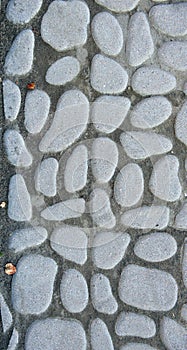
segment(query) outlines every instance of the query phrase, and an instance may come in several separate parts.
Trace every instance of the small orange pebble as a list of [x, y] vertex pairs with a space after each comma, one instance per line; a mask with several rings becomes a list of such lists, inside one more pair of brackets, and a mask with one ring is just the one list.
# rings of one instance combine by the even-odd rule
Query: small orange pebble
[[0, 203], [0, 206], [1, 208], [5, 208], [6, 206], [6, 201], [5, 203], [4, 201]]
[[5, 273], [8, 275], [12, 275], [16, 273], [16, 267], [11, 263], [7, 263], [5, 266]]
[[30, 90], [34, 90], [36, 86], [36, 85], [33, 81], [32, 83], [28, 83], [27, 85], [27, 89]]

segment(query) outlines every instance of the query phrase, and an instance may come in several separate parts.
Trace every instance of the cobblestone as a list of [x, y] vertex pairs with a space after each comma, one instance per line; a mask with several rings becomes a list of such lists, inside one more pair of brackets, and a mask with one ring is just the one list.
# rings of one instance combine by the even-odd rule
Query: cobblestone
[[156, 348], [144, 343], [136, 343], [132, 342], [134, 343], [128, 343], [124, 346], [121, 347], [120, 350], [159, 350], [157, 349]]
[[58, 60], [51, 65], [47, 71], [46, 76], [46, 80], [49, 84], [58, 86], [63, 85], [64, 85], [69, 82], [70, 82], [75, 78], [76, 78], [80, 71], [80, 66], [79, 61], [74, 57], [68, 56]]
[[42, 217], [47, 220], [52, 221], [62, 221], [68, 219], [81, 217], [80, 216], [84, 213], [85, 209], [85, 200], [81, 198], [79, 199], [80, 198], [76, 199], [70, 199], [63, 202], [60, 202], [48, 207], [41, 212], [41, 217]]
[[12, 325], [13, 321], [13, 318], [8, 306], [1, 293], [0, 294], [0, 310], [1, 316], [2, 328], [4, 333], [8, 331]]
[[163, 318], [161, 322], [161, 328], [160, 332], [161, 338], [164, 344], [168, 350], [177, 349], [184, 350], [186, 349], [187, 339], [187, 330], [183, 326], [179, 324], [175, 321], [168, 317], [163, 317]]
[[187, 304], [185, 304], [182, 306], [181, 313], [181, 318], [185, 321], [187, 322]]
[[31, 202], [30, 195], [27, 189], [24, 179], [21, 174], [17, 174], [13, 176], [12, 176], [10, 180], [9, 188], [8, 201], [8, 214], [9, 218], [15, 221], [28, 221], [31, 219], [32, 215], [32, 207]]
[[162, 45], [158, 52], [159, 59], [161, 64], [163, 64], [169, 67], [174, 70], [182, 71], [186, 71], [187, 69], [187, 63], [186, 65], [187, 57], [187, 42], [177, 41], [173, 41], [175, 42], [167, 42]]
[[91, 279], [91, 294], [92, 302], [93, 306], [98, 312], [110, 315], [110, 314], [114, 314], [117, 310], [118, 309], [118, 305], [112, 293], [112, 291], [109, 279], [104, 275], [100, 273], [96, 274], [94, 274]]
[[31, 166], [33, 158], [32, 157], [26, 146], [25, 142], [23, 138], [19, 132], [13, 129], [7, 129], [4, 135], [4, 144], [8, 159], [11, 164], [17, 167], [27, 167]]
[[95, 0], [99, 5], [103, 6], [112, 11], [121, 13], [133, 10], [138, 4], [139, 0], [125, 0], [121, 1], [119, 0], [115, 1], [115, 3], [111, 0]]
[[177, 115], [175, 122], [175, 134], [178, 139], [183, 143], [186, 145], [187, 145], [187, 133], [186, 118], [185, 118], [187, 111], [187, 102], [184, 102], [184, 103], [181, 109]]
[[39, 11], [42, 5], [43, 1], [41, 0], [33, 0], [32, 2], [29, 0], [24, 0], [24, 2], [21, 0], [10, 0], [7, 7], [6, 12], [7, 19], [15, 24], [25, 24], [29, 22]]
[[187, 203], [185, 202], [182, 207], [177, 214], [175, 218], [175, 227], [179, 230], [183, 230], [187, 229]]
[[32, 247], [36, 247], [40, 245], [47, 239], [48, 235], [47, 231], [44, 227], [38, 226], [36, 227], [30, 227], [22, 229], [15, 230], [11, 235], [9, 239], [9, 249], [13, 250], [16, 253], [20, 252], [26, 249], [28, 249]]
[[5, 118], [10, 121], [14, 121], [17, 117], [20, 110], [21, 102], [21, 93], [18, 85], [17, 85], [10, 80], [8, 79], [4, 79], [3, 82], [3, 94], [4, 110]]
[[104, 190], [97, 188], [96, 187], [91, 194], [90, 203], [90, 213], [95, 224], [101, 228], [110, 229], [114, 227], [116, 223], [116, 220], [114, 215], [111, 209], [110, 200], [107, 194]]
[[45, 159], [41, 162], [36, 170], [35, 177], [35, 186], [36, 190], [49, 197], [52, 197], [56, 195], [57, 189], [56, 179], [59, 167], [58, 161], [54, 158], [50, 157]]
[[118, 335], [123, 337], [126, 336], [132, 336], [136, 337], [145, 338], [144, 339], [153, 337], [156, 333], [156, 326], [154, 321], [149, 317], [141, 314], [137, 314], [132, 312], [121, 312], [117, 319], [115, 326], [115, 330], [117, 334]]
[[17, 330], [15, 329], [17, 328], [14, 328], [9, 342], [7, 350], [16, 350], [17, 344], [18, 346], [19, 339], [19, 335]]
[[183, 250], [182, 265], [182, 270], [183, 282], [186, 288], [187, 288], [187, 240], [184, 241]]
[[91, 345], [93, 350], [114, 350], [113, 343], [107, 327], [106, 325], [101, 319], [97, 318], [96, 319], [92, 321], [91, 326], [91, 332], [90, 330], [91, 336]]

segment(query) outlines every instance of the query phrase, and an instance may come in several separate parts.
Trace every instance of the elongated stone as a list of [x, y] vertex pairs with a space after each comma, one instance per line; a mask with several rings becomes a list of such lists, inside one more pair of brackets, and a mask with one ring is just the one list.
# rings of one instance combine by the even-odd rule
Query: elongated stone
[[4, 142], [5, 148], [9, 162], [13, 165], [17, 167], [29, 167], [32, 163], [32, 156], [30, 152], [29, 152], [27, 148], [24, 140], [21, 134], [17, 131], [13, 129], [7, 129], [4, 134]]
[[90, 199], [90, 213], [92, 217], [94, 223], [98, 226], [106, 229], [110, 229], [114, 227], [116, 223], [116, 220], [114, 215], [111, 209], [110, 202], [109, 198], [106, 192], [103, 190], [97, 188], [92, 191]]
[[11, 235], [9, 239], [9, 249], [13, 250], [16, 253], [20, 252], [26, 249], [39, 246], [40, 245], [47, 239], [48, 235], [47, 231], [44, 227], [38, 226], [36, 227], [32, 227], [21, 229], [15, 230]]
[[31, 0], [33, 1], [27, 0], [23, 0], [25, 1], [19, 0], [10, 0], [8, 3], [6, 10], [6, 16], [9, 21], [14, 23], [15, 24], [25, 24], [29, 22], [39, 11], [42, 5], [43, 0]]
[[154, 320], [149, 317], [144, 315], [138, 314], [131, 312], [121, 312], [117, 319], [115, 326], [115, 331], [118, 336], [130, 336], [144, 338], [144, 339], [153, 337], [156, 333], [156, 326]]
[[27, 189], [24, 179], [21, 174], [16, 174], [11, 177], [9, 185], [8, 204], [8, 214], [9, 218], [15, 221], [28, 221], [31, 219], [32, 215], [32, 207], [31, 202], [30, 195]]
[[128, 343], [124, 346], [121, 347], [120, 350], [158, 350], [158, 349], [147, 344], [140, 342], [142, 343], [136, 343], [132, 342], [134, 343]]
[[183, 304], [183, 305], [181, 309], [181, 318], [185, 321], [187, 322], [187, 304]]
[[115, 2], [112, 0], [95, 0], [98, 4], [105, 7], [109, 10], [114, 11], [112, 12], [122, 13], [130, 11], [134, 9], [138, 4], [139, 0], [115, 0]]
[[7, 350], [16, 350], [18, 343], [19, 339], [19, 335], [17, 330], [18, 329], [14, 328], [9, 342]]
[[97, 318], [92, 321], [91, 326], [90, 332], [91, 338], [91, 342], [92, 350], [114, 350], [113, 342], [107, 327], [106, 325], [101, 319]]
[[187, 145], [187, 126], [186, 122], [187, 110], [187, 100], [183, 105], [178, 114], [175, 120], [175, 134], [178, 139], [183, 143], [186, 145]]
[[13, 318], [9, 308], [2, 294], [0, 292], [0, 309], [1, 319], [3, 331], [3, 333], [5, 333], [9, 330], [12, 325], [13, 321]]
[[49, 84], [57, 86], [64, 85], [69, 82], [71, 81], [79, 74], [80, 70], [80, 65], [78, 60], [74, 57], [70, 56], [66, 56], [58, 60], [51, 65], [47, 71], [45, 79]]
[[187, 228], [187, 203], [185, 202], [182, 207], [178, 213], [175, 218], [175, 224], [174, 222], [175, 228], [177, 228], [179, 230], [186, 230]]
[[187, 42], [185, 41], [175, 41], [173, 42], [168, 42], [164, 43], [158, 51], [158, 55], [160, 63], [165, 65], [169, 67], [174, 70], [180, 71], [184, 71], [183, 72], [187, 70]]
[[118, 308], [118, 305], [112, 293], [112, 291], [109, 279], [104, 275], [100, 273], [98, 274], [94, 274], [91, 279], [91, 295], [93, 307], [99, 312], [110, 315], [116, 312]]
[[4, 109], [5, 119], [12, 121], [16, 119], [18, 115], [20, 109], [21, 103], [21, 93], [19, 88], [18, 85], [17, 85], [8, 79], [4, 79], [3, 82], [3, 95]]
[[160, 333], [161, 339], [166, 348], [166, 349], [171, 350], [175, 349], [186, 350], [187, 340], [187, 329], [178, 323], [174, 320], [168, 317], [163, 317], [160, 327]]
[[41, 162], [36, 170], [35, 175], [35, 186], [36, 190], [49, 197], [52, 197], [56, 195], [57, 189], [56, 179], [59, 167], [58, 161], [54, 158], [50, 157], [52, 158], [47, 158], [45, 159]]
[[81, 198], [67, 200], [66, 201], [57, 203], [53, 205], [48, 207], [41, 212], [41, 217], [42, 217], [47, 220], [52, 221], [61, 221], [72, 218], [77, 218], [81, 216], [84, 213], [85, 209], [85, 200]]
[[182, 260], [182, 270], [183, 282], [186, 288], [187, 288], [187, 239], [185, 239], [183, 247]]

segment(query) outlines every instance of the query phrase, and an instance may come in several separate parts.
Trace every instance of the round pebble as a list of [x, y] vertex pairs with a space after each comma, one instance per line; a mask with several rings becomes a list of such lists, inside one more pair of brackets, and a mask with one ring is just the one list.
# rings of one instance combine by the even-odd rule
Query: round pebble
[[175, 120], [175, 134], [178, 139], [183, 143], [186, 145], [187, 145], [187, 126], [186, 122], [187, 106], [187, 102], [184, 102], [183, 106], [182, 107], [178, 113], [177, 116]]
[[117, 311], [118, 307], [116, 300], [113, 295], [109, 279], [107, 277], [100, 273], [96, 274], [94, 274], [91, 279], [91, 294], [92, 302], [93, 306], [98, 312], [110, 315], [115, 313]]
[[41, 217], [47, 220], [52, 221], [62, 221], [68, 219], [81, 217], [80, 216], [84, 213], [85, 209], [85, 200], [82, 198], [76, 198], [74, 199], [70, 199], [63, 202], [60, 202], [48, 207], [41, 212]]
[[19, 0], [10, 0], [8, 3], [6, 10], [6, 15], [7, 19], [15, 24], [25, 24], [29, 22], [39, 11], [42, 5], [43, 1], [41, 0], [31, 0], [33, 1], [27, 0], [23, 0], [25, 1]]
[[57, 86], [64, 85], [69, 82], [73, 80], [79, 74], [80, 70], [80, 66], [79, 61], [74, 57], [68, 56], [60, 59], [55, 62], [51, 65], [47, 71], [45, 79], [49, 84]]
[[49, 197], [52, 197], [56, 195], [57, 189], [56, 179], [59, 167], [58, 161], [54, 158], [50, 157], [52, 158], [47, 158], [45, 159], [41, 162], [36, 170], [35, 177], [35, 186], [36, 190]]
[[115, 0], [115, 2], [112, 0], [95, 0], [99, 5], [103, 6], [109, 10], [119, 13], [128, 12], [134, 9], [138, 4], [140, 0]]
[[48, 235], [47, 231], [44, 227], [38, 226], [34, 227], [30, 227], [22, 229], [18, 229], [14, 231], [11, 235], [9, 239], [9, 249], [13, 250], [16, 253], [20, 252], [26, 249], [32, 248], [33, 247], [37, 247], [40, 245], [47, 239]]
[[112, 339], [106, 325], [101, 319], [97, 318], [92, 321], [90, 329], [91, 341], [92, 350], [114, 350]]
[[20, 109], [21, 103], [21, 93], [19, 88], [17, 84], [14, 83], [8, 79], [4, 79], [3, 82], [3, 97], [4, 109], [5, 119], [10, 121], [14, 121], [17, 117]]
[[168, 42], [164, 43], [158, 51], [158, 55], [160, 63], [167, 66], [172, 69], [174, 70], [181, 71], [185, 72], [187, 69], [187, 42], [185, 41], [175, 41], [171, 42]]
[[90, 205], [90, 213], [94, 223], [101, 228], [110, 229], [114, 227], [116, 223], [116, 220], [114, 215], [111, 209], [110, 202], [110, 200], [107, 194], [104, 190], [97, 188], [91, 192], [89, 207]]
[[175, 349], [186, 350], [187, 338], [187, 332], [186, 328], [181, 325], [172, 319], [168, 317], [163, 317], [160, 327], [160, 333], [161, 339], [166, 349]]
[[115, 326], [115, 331], [118, 336], [128, 336], [144, 338], [144, 339], [153, 337], [156, 333], [156, 326], [154, 320], [149, 317], [144, 315], [138, 314], [131, 312], [121, 312], [117, 318], [117, 320]]
[[26, 146], [25, 142], [23, 138], [19, 132], [13, 129], [7, 129], [4, 134], [4, 144], [8, 159], [11, 164], [17, 167], [29, 167], [32, 163], [32, 156], [28, 150]]

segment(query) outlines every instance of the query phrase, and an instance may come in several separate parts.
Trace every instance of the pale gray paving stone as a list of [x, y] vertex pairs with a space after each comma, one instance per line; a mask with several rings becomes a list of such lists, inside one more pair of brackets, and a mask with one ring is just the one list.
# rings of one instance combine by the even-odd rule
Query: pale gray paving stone
[[160, 328], [160, 333], [161, 339], [167, 350], [178, 350], [178, 349], [182, 350], [186, 350], [187, 342], [187, 329], [178, 323], [174, 320], [168, 317], [164, 317], [161, 321]]
[[181, 309], [181, 318], [185, 321], [187, 322], [187, 304], [184, 304]]
[[51, 65], [47, 70], [45, 79], [49, 84], [57, 86], [64, 85], [68, 82], [72, 81], [75, 77], [76, 78], [80, 71], [80, 64], [78, 60], [74, 57], [70, 56], [66, 56], [58, 60]]
[[75, 199], [71, 199], [61, 202], [60, 202], [48, 207], [41, 212], [41, 217], [47, 220], [52, 221], [62, 221], [68, 219], [81, 217], [82, 215], [85, 211], [85, 200], [82, 198], [73, 198]]
[[28, 329], [26, 334], [25, 343], [25, 350], [58, 350], [62, 349], [65, 350], [86, 350], [87, 344], [86, 336], [82, 323], [74, 319], [47, 318], [43, 320], [38, 320], [32, 323]]
[[12, 325], [13, 321], [13, 318], [8, 306], [2, 294], [0, 292], [0, 311], [1, 321], [2, 325], [3, 333], [5, 333], [9, 330]]
[[166, 42], [162, 45], [158, 51], [158, 55], [160, 63], [167, 66], [173, 70], [185, 72], [187, 69], [187, 41], [174, 41], [172, 42]]
[[95, 129], [101, 132], [107, 133], [107, 134], [111, 133], [120, 127], [120, 126], [125, 119], [127, 115], [131, 105], [131, 103], [129, 99], [125, 97], [121, 96], [109, 96], [105, 95], [107, 96], [101, 96], [95, 99], [95, 100], [92, 105], [91, 112], [91, 119], [94, 125]]
[[152, 96], [154, 97], [145, 98], [135, 105], [132, 110], [130, 114], [130, 120], [132, 125], [138, 128], [144, 129], [148, 129], [153, 128], [161, 124], [167, 120], [170, 116], [172, 112], [172, 105], [171, 103], [166, 97], [162, 96]]
[[122, 92], [126, 89], [128, 81], [128, 75], [125, 69], [118, 63], [114, 60], [112, 59], [99, 54], [97, 54], [93, 57], [92, 61], [91, 66], [90, 80], [92, 88], [97, 91], [103, 94], [117, 94]]
[[41, 162], [36, 170], [35, 175], [35, 186], [36, 190], [40, 192], [46, 196], [51, 197], [55, 196], [57, 191], [57, 180], [56, 180], [59, 167], [59, 163], [58, 162], [55, 158], [51, 157], [45, 159]]
[[44, 227], [40, 226], [35, 226], [37, 227], [30, 227], [22, 229], [18, 229], [16, 230], [10, 235], [9, 240], [9, 249], [14, 251], [16, 253], [20, 252], [26, 249], [32, 248], [33, 247], [37, 247], [43, 243], [47, 239], [48, 235], [47, 231]]
[[176, 282], [172, 275], [167, 272], [156, 269], [152, 269], [133, 264], [130, 264], [125, 267], [122, 272], [119, 282], [119, 286], [118, 291], [120, 299], [126, 304], [143, 310], [154, 311], [168, 311], [172, 309], [175, 305], [177, 301], [178, 293], [178, 287]]
[[110, 201], [108, 194], [103, 190], [98, 188], [97, 188], [92, 191], [92, 192], [90, 196], [90, 201], [89, 205], [90, 209], [90, 213], [94, 223], [101, 228], [110, 229], [114, 227], [116, 223], [116, 220], [111, 208]]
[[110, 56], [117, 56], [120, 52], [122, 50], [123, 44], [123, 33], [118, 21], [114, 16], [107, 12], [101, 12], [97, 14], [96, 14], [93, 19], [91, 24], [92, 34], [94, 40], [96, 44], [103, 53]]
[[185, 101], [177, 115], [176, 119], [175, 120], [175, 134], [178, 139], [183, 143], [186, 145], [187, 145], [187, 125], [186, 121], [187, 109], [187, 101]]
[[19, 335], [17, 330], [15, 329], [17, 328], [14, 328], [9, 342], [7, 350], [16, 350], [18, 343], [19, 339]]
[[176, 79], [174, 75], [168, 72], [157, 67], [148, 66], [144, 66], [136, 70], [132, 77], [131, 86], [132, 84], [132, 89], [137, 93], [143, 96], [154, 95], [163, 95], [167, 94], [176, 88]]
[[29, 91], [26, 96], [25, 103], [25, 117], [24, 124], [28, 132], [32, 134], [36, 134], [40, 132], [45, 124], [46, 121], [48, 117], [50, 106], [50, 99], [47, 93], [41, 90], [36, 89], [33, 91]]
[[86, 307], [87, 306], [89, 297], [87, 283], [84, 277], [78, 270], [74, 269], [68, 269], [63, 274], [60, 286], [60, 294], [62, 303], [65, 309], [72, 313], [79, 313], [83, 311]]
[[30, 221], [32, 216], [32, 206], [29, 192], [28, 192], [24, 179], [21, 174], [16, 174], [11, 177], [9, 185], [8, 202], [8, 214], [9, 218], [15, 221]]
[[12, 280], [12, 303], [15, 310], [21, 314], [25, 315], [30, 314], [34, 315], [38, 315], [42, 313], [47, 310], [52, 300], [54, 282], [57, 271], [57, 266], [56, 262], [52, 259], [38, 254], [29, 254], [29, 255], [22, 257], [19, 261], [17, 265], [17, 271]]
[[53, 1], [49, 6], [47, 11], [42, 19], [41, 28], [41, 33], [42, 39], [56, 50], [59, 51], [65, 51], [81, 46], [85, 44], [87, 40], [87, 27], [90, 20], [90, 16], [89, 9], [86, 3], [82, 1], [73, 0], [71, 1]]
[[134, 343], [128, 343], [120, 348], [120, 350], [158, 350], [158, 349], [147, 344], [143, 343], [138, 343], [132, 342]]
[[56, 251], [58, 254], [66, 259], [74, 262], [77, 264], [83, 265], [86, 262], [87, 258], [87, 247], [88, 241], [87, 237], [85, 233], [82, 229], [77, 226], [64, 225], [54, 229], [50, 238], [50, 242], [52, 249]]
[[107, 270], [112, 269], [122, 260], [129, 245], [131, 239], [129, 234], [125, 232], [116, 232], [113, 231], [109, 232], [98, 232], [95, 236], [93, 241], [92, 254], [92, 259], [95, 265], [99, 268]]
[[169, 152], [172, 148], [173, 146], [171, 140], [165, 136], [151, 131], [129, 131], [122, 133], [120, 136], [120, 140], [125, 151], [130, 158], [135, 159], [145, 159], [154, 155], [161, 155], [161, 154]]
[[25, 24], [29, 22], [39, 11], [42, 5], [43, 1], [41, 0], [31, 0], [33, 1], [27, 0], [10, 0], [8, 3], [6, 10], [6, 16], [9, 21], [14, 23], [15, 24]]
[[122, 337], [126, 336], [130, 336], [144, 338], [144, 339], [154, 337], [156, 333], [156, 326], [154, 320], [149, 317], [145, 315], [139, 314], [132, 312], [122, 312], [118, 315], [115, 326], [115, 331], [118, 336], [122, 336]]
[[187, 230], [187, 203], [185, 202], [180, 209], [175, 218], [175, 220], [174, 225], [177, 230]]
[[109, 10], [113, 11], [114, 12], [121, 13], [128, 12], [134, 9], [138, 4], [140, 0], [115, 0], [115, 2], [112, 0], [95, 0], [99, 5], [103, 6]]
[[5, 61], [4, 70], [6, 75], [11, 76], [21, 76], [25, 75], [31, 71], [33, 62], [33, 55], [35, 40], [33, 32], [29, 29], [25, 29], [20, 32], [16, 37], [13, 42], [6, 56]]
[[117, 166], [118, 162], [118, 148], [115, 142], [110, 139], [106, 137], [99, 137], [94, 140], [92, 145], [91, 152], [91, 163], [92, 173], [98, 183], [106, 183], [110, 181], [113, 176]]
[[89, 115], [89, 103], [87, 97], [79, 90], [68, 90], [62, 95], [58, 101], [53, 121], [50, 127], [42, 139], [39, 145], [39, 150], [44, 153], [51, 152], [57, 152], [65, 150], [67, 148], [80, 137], [85, 130], [87, 126]]
[[114, 196], [117, 203], [123, 207], [130, 207], [138, 203], [139, 201], [142, 197], [144, 190], [144, 178], [143, 173], [141, 168], [138, 164], [130, 163], [129, 163], [122, 168], [118, 174], [114, 183]]
[[187, 288], [187, 239], [185, 239], [183, 247], [182, 265], [182, 272], [183, 282], [186, 288]]
[[27, 167], [31, 166], [33, 159], [31, 154], [28, 150], [25, 142], [22, 136], [17, 130], [13, 129], [7, 129], [4, 134], [4, 144], [8, 160], [11, 164], [17, 167]]
[[109, 315], [113, 314], [117, 311], [118, 307], [118, 306], [117, 302], [113, 295], [112, 290], [109, 279], [104, 275], [100, 273], [96, 273], [98, 274], [94, 274], [91, 278], [90, 287], [90, 292], [93, 306], [98, 312], [103, 313]]
[[97, 318], [92, 321], [90, 329], [91, 340], [91, 344], [92, 350], [114, 350], [113, 342], [107, 327], [105, 323], [99, 318]]
[[5, 119], [10, 121], [14, 121], [17, 117], [20, 109], [21, 103], [21, 93], [19, 88], [17, 84], [13, 83], [12, 81], [8, 79], [4, 79], [3, 82], [3, 95], [4, 111]]

